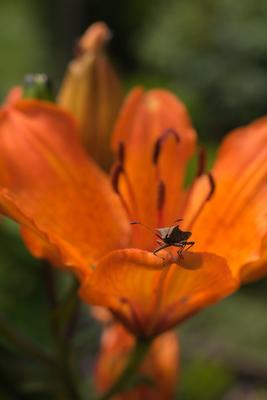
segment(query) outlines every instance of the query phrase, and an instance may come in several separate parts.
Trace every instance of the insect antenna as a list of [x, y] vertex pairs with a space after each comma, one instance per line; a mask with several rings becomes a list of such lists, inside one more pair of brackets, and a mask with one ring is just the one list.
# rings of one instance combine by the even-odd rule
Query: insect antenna
[[140, 225], [142, 226], [154, 234], [155, 234], [155, 231], [148, 226], [138, 221], [133, 221], [129, 223], [132, 225]]

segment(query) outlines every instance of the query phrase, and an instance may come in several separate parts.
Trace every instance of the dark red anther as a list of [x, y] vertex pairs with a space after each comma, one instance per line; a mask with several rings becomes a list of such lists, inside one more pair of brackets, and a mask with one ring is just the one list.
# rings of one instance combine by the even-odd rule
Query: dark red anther
[[153, 155], [152, 159], [154, 164], [158, 164], [157, 163], [159, 156], [161, 147], [161, 143], [160, 139], [158, 139], [155, 144]]
[[210, 190], [207, 196], [206, 201], [209, 201], [212, 197], [215, 191], [216, 187], [216, 185], [213, 175], [209, 172], [208, 174], [207, 172], [207, 176], [209, 181], [210, 186]]
[[164, 205], [165, 201], [166, 190], [165, 185], [163, 181], [160, 181], [158, 185], [158, 187], [157, 208], [158, 210], [162, 210]]
[[212, 197], [214, 193], [216, 188], [216, 184], [213, 176], [212, 173], [208, 172], [206, 175], [207, 179], [208, 178], [210, 189], [209, 187], [209, 191], [206, 196], [200, 204], [197, 210], [188, 224], [187, 229], [190, 230], [195, 223], [202, 211], [205, 206], [205, 205]]
[[206, 165], [206, 149], [202, 147], [202, 148], [199, 149], [198, 156], [197, 172], [196, 177], [199, 177], [205, 173]]
[[122, 165], [124, 165], [125, 157], [125, 146], [123, 142], [119, 142], [117, 155], [118, 159], [118, 162]]
[[174, 129], [170, 128], [168, 129], [166, 129], [157, 140], [155, 144], [152, 156], [152, 162], [155, 164], [157, 164], [159, 156], [161, 152], [161, 149], [163, 144], [169, 136], [173, 136], [178, 144], [180, 142], [180, 138], [178, 134]]
[[111, 173], [111, 183], [113, 188], [116, 193], [119, 193], [119, 181], [120, 177], [123, 172], [123, 168], [122, 164], [118, 163], [120, 164], [115, 165], [112, 170]]

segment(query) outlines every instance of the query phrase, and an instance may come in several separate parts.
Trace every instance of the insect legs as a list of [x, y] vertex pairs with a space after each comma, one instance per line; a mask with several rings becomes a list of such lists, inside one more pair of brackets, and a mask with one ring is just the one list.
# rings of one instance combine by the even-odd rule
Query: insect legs
[[[183, 255], [182, 254], [185, 249], [185, 247], [187, 251], [188, 250], [196, 243], [193, 241], [189, 242], [183, 241], [185, 242], [175, 243], [173, 245], [174, 247], [178, 247], [180, 248], [177, 253], [178, 253], [179, 257], [182, 258], [183, 258]], [[187, 246], [189, 247], [186, 248], [186, 246]]]
[[[152, 254], [157, 255], [158, 252], [168, 247], [174, 246], [175, 247], [179, 247], [178, 254], [180, 258], [184, 258], [182, 254], [185, 249], [185, 247], [187, 251], [189, 249], [196, 243], [192, 241], [190, 242], [188, 242], [184, 241], [184, 242], [169, 244], [167, 244], [158, 240], [157, 243], [161, 245], [152, 252], [154, 253]], [[186, 245], [187, 246], [189, 247], [186, 248]]]
[[[157, 255], [155, 254], [161, 250], [165, 249], [166, 248], [171, 246], [168, 244], [162, 243], [162, 244], [152, 252], [154, 253], [152, 254]], [[160, 244], [159, 240], [158, 243]]]

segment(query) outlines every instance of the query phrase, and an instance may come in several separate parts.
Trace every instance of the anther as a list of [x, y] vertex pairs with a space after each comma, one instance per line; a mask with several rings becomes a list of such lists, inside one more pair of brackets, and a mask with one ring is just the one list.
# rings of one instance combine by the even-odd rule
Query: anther
[[204, 199], [201, 203], [198, 209], [192, 219], [188, 225], [188, 229], [191, 229], [194, 224], [198, 218], [205, 205], [212, 197], [215, 191], [216, 187], [216, 184], [213, 176], [210, 172], [206, 174], [207, 179], [208, 178], [210, 189], [209, 187], [209, 191]]
[[118, 162], [122, 165], [124, 165], [125, 157], [125, 146], [123, 142], [120, 142], [118, 146], [118, 153], [117, 151]]
[[180, 138], [178, 134], [174, 129], [170, 128], [168, 129], [166, 129], [157, 140], [155, 144], [152, 156], [152, 162], [155, 164], [157, 164], [161, 151], [162, 146], [163, 144], [169, 136], [173, 136], [178, 144], [179, 141], [180, 143]]
[[215, 191], [216, 187], [216, 185], [213, 175], [209, 172], [208, 174], [207, 172], [207, 176], [209, 181], [210, 186], [210, 190], [207, 196], [206, 201], [209, 201], [212, 197]]
[[[122, 163], [118, 162], [113, 167], [110, 174], [111, 184], [113, 189], [120, 197], [121, 201], [124, 206], [126, 211], [131, 219], [133, 215], [137, 216], [138, 214], [137, 206], [133, 189], [127, 173]], [[121, 193], [122, 186], [120, 189], [120, 185], [121, 177], [123, 180], [123, 189]], [[127, 196], [125, 193], [124, 188], [127, 192]]]
[[157, 196], [158, 194], [157, 201], [157, 208], [160, 212], [162, 210], [164, 205], [165, 201], [166, 190], [165, 185], [163, 181], [160, 181], [158, 185], [158, 191]]
[[199, 177], [205, 173], [206, 165], [206, 151], [203, 147], [199, 149], [198, 156], [198, 161], [196, 177]]
[[158, 164], [157, 163], [159, 156], [161, 147], [161, 143], [160, 139], [158, 139], [155, 144], [154, 150], [153, 153], [152, 160], [154, 164]]
[[123, 172], [123, 168], [122, 164], [118, 163], [119, 164], [115, 165], [111, 172], [111, 183], [113, 188], [115, 192], [119, 194], [119, 181], [120, 177]]

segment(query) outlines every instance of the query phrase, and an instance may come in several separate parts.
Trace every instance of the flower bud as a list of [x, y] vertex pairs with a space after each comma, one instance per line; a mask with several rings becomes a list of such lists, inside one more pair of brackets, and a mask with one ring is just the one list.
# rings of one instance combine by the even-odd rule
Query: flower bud
[[109, 143], [110, 135], [122, 98], [122, 91], [119, 79], [105, 52], [105, 46], [111, 34], [107, 26], [101, 22], [97, 22], [89, 27], [78, 43], [75, 59], [69, 63], [63, 82], [58, 95], [58, 103], [74, 114], [78, 121], [80, 129], [81, 140], [89, 153], [97, 162], [106, 167], [110, 165], [111, 155], [109, 148]]

